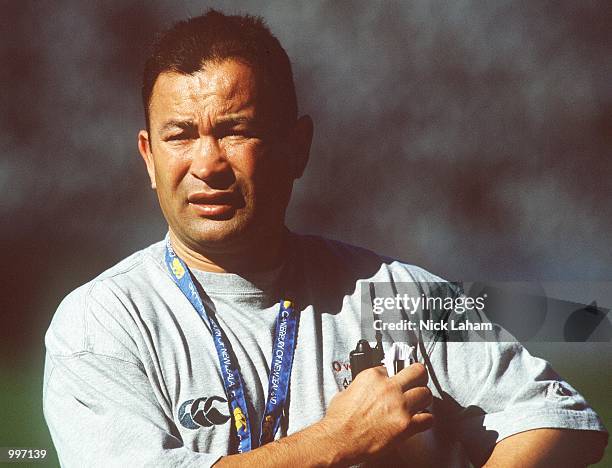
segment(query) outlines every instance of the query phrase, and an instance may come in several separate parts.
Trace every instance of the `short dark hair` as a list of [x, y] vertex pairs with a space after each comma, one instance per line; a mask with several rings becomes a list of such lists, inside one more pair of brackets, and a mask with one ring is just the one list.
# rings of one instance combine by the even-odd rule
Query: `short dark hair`
[[142, 97], [147, 128], [149, 129], [149, 109], [151, 96], [155, 82], [161, 73], [169, 71], [187, 74], [192, 74], [200, 70], [206, 62], [222, 61], [228, 59], [237, 59], [252, 67], [261, 82], [277, 116], [275, 123], [285, 128], [297, 120], [297, 101], [290, 60], [277, 38], [272, 34], [261, 18], [248, 15], [226, 15], [211, 8], [203, 15], [179, 22], [159, 35], [154, 43], [152, 52], [145, 64], [142, 85]]

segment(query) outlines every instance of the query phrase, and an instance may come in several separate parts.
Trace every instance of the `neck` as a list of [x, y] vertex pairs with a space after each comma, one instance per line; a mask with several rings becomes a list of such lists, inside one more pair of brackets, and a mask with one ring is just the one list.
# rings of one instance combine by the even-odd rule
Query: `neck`
[[181, 240], [170, 228], [169, 232], [171, 244], [176, 254], [186, 263], [189, 268], [207, 272], [222, 273], [235, 273], [243, 275], [268, 270], [280, 265], [287, 248], [288, 238], [288, 231], [284, 228], [275, 236], [271, 236], [264, 242], [260, 242], [255, 245], [242, 246], [241, 248], [219, 252], [214, 252], [201, 248], [194, 249]]

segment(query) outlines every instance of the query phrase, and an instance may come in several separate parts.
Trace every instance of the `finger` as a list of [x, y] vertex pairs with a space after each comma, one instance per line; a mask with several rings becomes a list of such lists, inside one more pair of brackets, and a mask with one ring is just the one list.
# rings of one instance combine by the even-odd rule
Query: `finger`
[[411, 415], [415, 415], [421, 411], [425, 409], [432, 403], [433, 399], [431, 391], [426, 387], [417, 387], [407, 390], [404, 394], [407, 409]]
[[378, 378], [383, 377], [387, 378], [388, 376], [387, 372], [385, 367], [381, 365], [382, 366], [378, 366], [366, 369], [362, 371], [355, 377], [355, 381], [368, 380], [374, 378], [372, 377]]
[[411, 436], [418, 433], [429, 429], [433, 427], [434, 421], [434, 416], [430, 413], [419, 413], [414, 415], [411, 419], [409, 427], [406, 434]]
[[404, 392], [412, 388], [426, 385], [428, 381], [428, 374], [424, 365], [420, 363], [414, 363], [390, 378], [398, 383]]
[[387, 377], [388, 376], [386, 368], [382, 365], [378, 365], [380, 366], [376, 366], [366, 369], [359, 373], [359, 375], [363, 374], [367, 375], [369, 373], [374, 375], [378, 374], [382, 376]]

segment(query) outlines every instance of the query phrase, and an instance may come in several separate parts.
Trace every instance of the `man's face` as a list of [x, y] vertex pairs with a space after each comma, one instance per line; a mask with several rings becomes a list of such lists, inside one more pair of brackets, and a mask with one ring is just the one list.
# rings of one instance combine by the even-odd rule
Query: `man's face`
[[161, 73], [155, 83], [150, 102], [150, 133], [140, 131], [139, 146], [145, 160], [152, 184], [156, 188], [161, 208], [173, 233], [185, 244], [195, 250], [218, 251], [233, 250], [237, 245], [252, 244], [278, 232], [283, 228], [285, 210], [289, 200], [293, 181], [302, 171], [296, 167], [292, 137], [275, 135], [272, 128], [273, 113], [269, 104], [264, 101], [257, 77], [251, 67], [233, 59], [220, 62], [209, 62], [199, 71], [191, 75], [168, 72]]

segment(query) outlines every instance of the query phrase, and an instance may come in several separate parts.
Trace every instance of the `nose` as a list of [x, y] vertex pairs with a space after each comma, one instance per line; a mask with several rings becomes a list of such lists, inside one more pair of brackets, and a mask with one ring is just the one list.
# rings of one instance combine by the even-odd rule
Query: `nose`
[[200, 144], [195, 148], [190, 168], [190, 173], [195, 177], [205, 182], [211, 189], [224, 189], [229, 187], [234, 181], [234, 175], [230, 164], [223, 150], [220, 146], [218, 140], [212, 136], [208, 136], [199, 138]]

